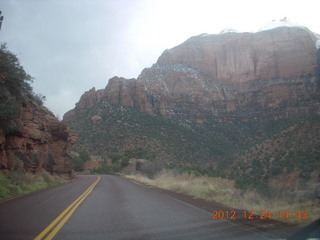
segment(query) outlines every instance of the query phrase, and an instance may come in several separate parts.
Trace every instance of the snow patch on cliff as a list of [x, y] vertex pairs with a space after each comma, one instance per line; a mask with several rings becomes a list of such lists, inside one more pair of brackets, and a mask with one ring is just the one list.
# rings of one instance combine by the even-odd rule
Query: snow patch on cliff
[[205, 37], [211, 35], [207, 33], [202, 33], [204, 34], [200, 34], [199, 37]]
[[316, 42], [316, 48], [319, 49], [320, 49], [320, 40], [319, 38]]
[[265, 31], [267, 30], [274, 29], [280, 27], [297, 27], [304, 28], [306, 27], [302, 25], [294, 22], [289, 19], [286, 17], [280, 20], [274, 20], [258, 30], [257, 32]]
[[223, 29], [220, 33], [220, 34], [231, 33], [237, 33], [239, 32], [235, 29], [230, 27], [227, 27]]
[[146, 69], [144, 70], [149, 72], [152, 71], [152, 74], [146, 75], [146, 77], [144, 79], [145, 82], [149, 82], [165, 78], [164, 75], [168, 74], [166, 73], [175, 72], [182, 73], [190, 75], [197, 75], [198, 73], [198, 71], [192, 68], [186, 66], [182, 64], [162, 65], [154, 64], [151, 69]]

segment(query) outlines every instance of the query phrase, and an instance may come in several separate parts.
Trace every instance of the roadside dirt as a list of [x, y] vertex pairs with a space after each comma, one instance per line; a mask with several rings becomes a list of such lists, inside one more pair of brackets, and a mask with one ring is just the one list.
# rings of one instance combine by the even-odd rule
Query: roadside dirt
[[[225, 219], [236, 224], [240, 224], [253, 229], [268, 233], [276, 237], [281, 238], [287, 238], [296, 232], [303, 228], [303, 226], [295, 225], [288, 224], [271, 218], [261, 219], [261, 215], [251, 215], [249, 211], [241, 209], [231, 208], [220, 203], [199, 198], [180, 193], [170, 191], [165, 189], [161, 189], [144, 183], [138, 182], [134, 180], [125, 178], [137, 184], [152, 188], [157, 191], [175, 198], [188, 203], [199, 208], [212, 213], [212, 217], [219, 217], [214, 211], [223, 211]], [[226, 212], [230, 213], [227, 219]], [[242, 212], [246, 211], [246, 215]], [[231, 215], [234, 219], [231, 219]], [[214, 219], [211, 220], [214, 221]]]

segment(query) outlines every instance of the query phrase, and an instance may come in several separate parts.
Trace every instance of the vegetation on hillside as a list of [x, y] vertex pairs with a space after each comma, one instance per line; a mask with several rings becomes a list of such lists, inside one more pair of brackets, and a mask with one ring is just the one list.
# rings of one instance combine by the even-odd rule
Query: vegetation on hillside
[[7, 133], [13, 132], [19, 127], [13, 121], [19, 114], [22, 104], [25, 104], [31, 101], [41, 105], [45, 97], [39, 94], [35, 94], [32, 90], [31, 84], [32, 82], [32, 77], [26, 73], [24, 69], [20, 64], [19, 60], [16, 55], [11, 52], [7, 49], [6, 44], [1, 44], [0, 49], [0, 129]]
[[[142, 113], [131, 107], [111, 105], [101, 100], [100, 103], [89, 109], [75, 111], [77, 115], [77, 121], [66, 122], [69, 126], [73, 130], [80, 136], [74, 147], [75, 151], [86, 151], [90, 154], [110, 157], [114, 155], [124, 154], [135, 149], [141, 149], [150, 154], [156, 159], [169, 163], [175, 164], [181, 168], [186, 168], [191, 165], [197, 166], [199, 172], [204, 172], [209, 175], [237, 177], [237, 186], [247, 188], [246, 182], [261, 182], [261, 188], [264, 192], [263, 182], [267, 179], [280, 173], [294, 169], [298, 171], [301, 177], [308, 179], [313, 170], [318, 168], [319, 156], [319, 141], [317, 136], [319, 129], [319, 117], [302, 120], [272, 120], [232, 123], [211, 122], [200, 124], [189, 121], [167, 119], [160, 116], [152, 116]], [[97, 115], [101, 116], [101, 121], [93, 122], [91, 118]], [[308, 161], [307, 165], [302, 162]], [[283, 168], [284, 164], [288, 168]]]
[[[95, 155], [105, 155], [120, 154], [128, 150], [139, 148], [144, 148], [153, 153], [163, 160], [170, 159], [187, 159], [196, 158], [200, 159], [204, 155], [209, 156], [211, 152], [217, 151], [217, 155], [224, 154], [221, 150], [214, 147], [210, 148], [210, 143], [199, 134], [187, 128], [162, 117], [151, 116], [141, 113], [133, 108], [127, 107], [112, 106], [106, 103], [101, 103], [100, 106], [90, 109], [85, 112], [79, 112], [78, 121], [72, 121], [67, 123], [71, 129], [75, 130], [79, 135], [79, 141], [74, 145], [77, 151], [85, 150]], [[102, 121], [92, 124], [91, 117], [97, 114], [99, 107], [103, 108], [101, 115]], [[188, 139], [193, 139], [191, 145]], [[222, 144], [226, 141], [222, 139]]]
[[[69, 127], [79, 135], [79, 139], [74, 146], [75, 151], [86, 151], [93, 155], [109, 156], [113, 154], [121, 154], [128, 150], [142, 148], [152, 153], [159, 159], [168, 162], [204, 163], [207, 166], [212, 163], [216, 164], [219, 163], [223, 164], [234, 154], [249, 147], [255, 143], [284, 128], [291, 124], [290, 122], [279, 121], [275, 122], [237, 123], [230, 123], [212, 122], [201, 124], [189, 121], [167, 119], [161, 116], [153, 116], [142, 113], [135, 109], [136, 108], [111, 105], [106, 102], [102, 101], [89, 109], [75, 110], [77, 121], [65, 121]], [[94, 123], [91, 118], [97, 115], [101, 116], [101, 120]]]
[[[97, 105], [89, 109], [75, 110], [78, 121], [67, 122], [71, 129], [79, 134], [79, 140], [74, 147], [78, 151], [86, 151], [92, 155], [98, 155], [112, 159], [112, 164], [103, 163], [101, 168], [93, 171], [99, 173], [107, 173], [124, 172], [130, 174], [125, 165], [132, 162], [136, 159], [145, 159], [144, 167], [137, 171], [144, 174], [150, 179], [154, 179], [162, 169], [170, 169], [178, 174], [192, 174], [196, 176], [218, 177], [234, 181], [234, 188], [240, 191], [252, 191], [264, 198], [276, 198], [280, 196], [295, 196], [300, 194], [300, 198], [317, 197], [311, 194], [318, 180], [320, 169], [320, 137], [320, 120], [319, 116], [309, 117], [301, 117], [300, 119], [266, 120], [233, 123], [209, 122], [201, 124], [185, 120], [173, 120], [164, 118], [160, 116], [152, 116], [142, 113], [131, 107], [111, 105], [104, 101], [100, 101]], [[95, 123], [91, 118], [98, 114], [102, 119]], [[133, 154], [135, 151], [141, 154]]]
[[270, 194], [268, 190], [268, 183], [274, 178], [279, 175], [290, 176], [296, 175], [294, 182], [285, 189], [292, 191], [297, 191], [297, 183], [300, 182], [300, 189], [305, 188], [304, 184], [308, 183], [313, 184], [317, 183], [320, 172], [320, 117], [314, 117], [307, 120], [300, 121], [260, 142], [252, 147], [233, 156], [233, 163], [230, 171], [232, 176], [236, 181], [236, 187], [243, 189], [254, 188], [260, 190], [261, 193]]

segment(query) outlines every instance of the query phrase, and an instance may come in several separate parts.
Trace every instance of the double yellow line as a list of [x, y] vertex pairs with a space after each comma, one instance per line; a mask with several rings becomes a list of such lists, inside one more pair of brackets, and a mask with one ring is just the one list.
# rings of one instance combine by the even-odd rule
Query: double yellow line
[[68, 207], [50, 224], [33, 240], [51, 240], [63, 226], [66, 222], [71, 216], [77, 208], [85, 199], [91, 192], [100, 180], [102, 178], [99, 176], [97, 180], [79, 197]]

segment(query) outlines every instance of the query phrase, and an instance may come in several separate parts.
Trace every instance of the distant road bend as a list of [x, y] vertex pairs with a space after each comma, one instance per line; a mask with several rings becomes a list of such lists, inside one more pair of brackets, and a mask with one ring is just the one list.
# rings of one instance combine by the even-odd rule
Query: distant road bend
[[273, 239], [271, 236], [225, 220], [212, 220], [212, 213], [203, 210], [183, 201], [176, 199], [157, 190], [134, 183], [119, 176], [104, 175], [102, 176], [80, 176], [79, 180], [66, 184], [11, 200], [0, 204], [0, 239], [12, 240], [47, 239], [71, 240], [94, 239], [184, 239]]

